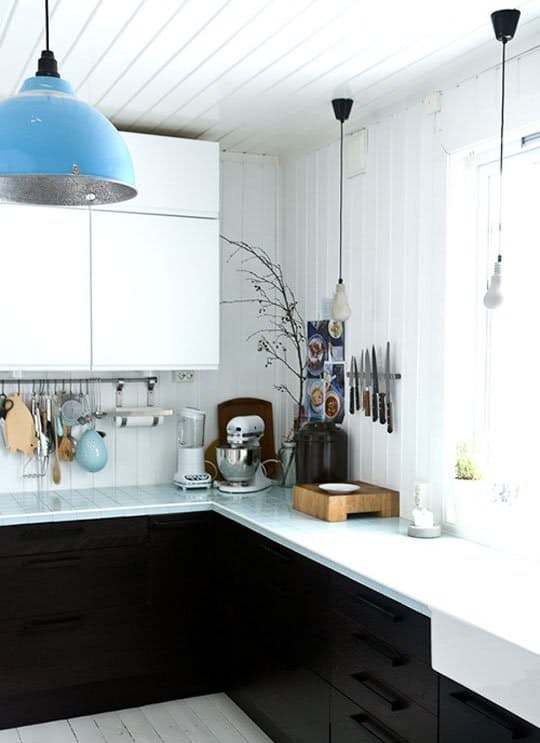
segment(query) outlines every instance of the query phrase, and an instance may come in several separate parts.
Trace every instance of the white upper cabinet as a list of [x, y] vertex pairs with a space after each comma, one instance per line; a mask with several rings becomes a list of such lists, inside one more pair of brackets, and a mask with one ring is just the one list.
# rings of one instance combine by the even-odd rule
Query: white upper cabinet
[[220, 274], [218, 220], [95, 211], [92, 216], [92, 290], [93, 368], [97, 370], [120, 370], [201, 369], [216, 368], [219, 362], [219, 294]]
[[132, 157], [138, 194], [134, 199], [98, 209], [121, 211], [215, 218], [219, 217], [219, 143], [170, 137], [121, 132]]
[[91, 364], [90, 313], [90, 238], [88, 210], [82, 210], [8, 204], [0, 204], [0, 232], [3, 258], [1, 272], [0, 310], [3, 321], [0, 360], [0, 368], [14, 370], [40, 370], [89, 369]]

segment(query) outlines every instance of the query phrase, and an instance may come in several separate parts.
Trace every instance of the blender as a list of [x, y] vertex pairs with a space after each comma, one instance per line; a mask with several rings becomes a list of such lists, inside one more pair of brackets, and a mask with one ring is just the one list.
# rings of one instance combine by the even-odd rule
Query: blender
[[211, 487], [214, 478], [205, 469], [204, 446], [205, 413], [197, 408], [186, 407], [180, 410], [178, 423], [177, 440], [177, 471], [174, 477], [174, 483], [184, 489]]

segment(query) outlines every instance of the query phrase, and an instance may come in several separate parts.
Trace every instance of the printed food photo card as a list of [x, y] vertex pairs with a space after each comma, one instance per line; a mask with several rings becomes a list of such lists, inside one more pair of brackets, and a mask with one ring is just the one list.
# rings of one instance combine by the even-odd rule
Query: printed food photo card
[[305, 397], [305, 409], [309, 421], [324, 421], [336, 423], [342, 423], [344, 416], [345, 404], [345, 353], [344, 340], [345, 334], [343, 322], [331, 320], [308, 321], [307, 332], [307, 368], [308, 374]]

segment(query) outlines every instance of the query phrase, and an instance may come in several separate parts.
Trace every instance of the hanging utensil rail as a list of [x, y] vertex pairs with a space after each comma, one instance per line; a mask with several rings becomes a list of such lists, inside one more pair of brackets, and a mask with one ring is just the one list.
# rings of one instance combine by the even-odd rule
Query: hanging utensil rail
[[60, 378], [38, 377], [34, 378], [0, 377], [0, 384], [20, 386], [23, 385], [68, 385], [104, 383], [113, 383], [117, 388], [119, 384], [123, 385], [129, 383], [144, 383], [149, 388], [153, 389], [158, 382], [158, 376], [134, 377], [125, 377], [85, 377], [79, 378], [64, 377]]

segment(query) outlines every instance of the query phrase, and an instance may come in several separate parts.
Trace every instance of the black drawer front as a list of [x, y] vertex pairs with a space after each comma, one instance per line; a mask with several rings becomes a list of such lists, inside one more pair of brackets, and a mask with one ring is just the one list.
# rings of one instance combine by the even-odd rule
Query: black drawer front
[[3, 698], [15, 695], [51, 690], [110, 679], [146, 674], [154, 662], [152, 653], [147, 643], [151, 620], [145, 610], [120, 611], [113, 609], [81, 613], [66, 613], [0, 623], [0, 691]]
[[440, 743], [462, 743], [467, 740], [476, 743], [506, 743], [516, 740], [523, 740], [529, 743], [538, 743], [540, 739], [540, 730], [505, 710], [454, 682], [441, 676], [440, 681]]
[[25, 555], [107, 547], [135, 545], [146, 542], [148, 534], [146, 517], [87, 520], [19, 526], [3, 526], [0, 531], [0, 556]]
[[347, 617], [366, 629], [370, 633], [392, 644], [401, 652], [419, 657], [430, 663], [430, 623], [428, 618], [399, 603], [353, 581], [334, 573], [332, 583], [332, 591], [331, 604], [335, 622], [339, 623], [341, 617]]
[[274, 743], [328, 743], [330, 690], [328, 685], [314, 673], [307, 669], [299, 667], [295, 668], [271, 666], [260, 666], [255, 674], [246, 676], [241, 682], [228, 692], [231, 697], [267, 734]]
[[[351, 688], [358, 688], [352, 680], [363, 674], [394, 690], [396, 696], [409, 700], [419, 705], [432, 714], [437, 714], [438, 687], [438, 677], [431, 667], [423, 660], [415, 656], [404, 653], [395, 646], [371, 633], [344, 617], [338, 628], [334, 628], [334, 634], [332, 638], [332, 663], [333, 669], [332, 682], [348, 695]], [[345, 679], [345, 688], [341, 687]]]
[[[433, 728], [428, 731], [413, 721], [407, 726], [402, 725], [399, 731], [394, 724], [390, 724], [370, 711], [359, 706], [337, 691], [333, 689], [331, 704], [331, 743], [427, 743], [437, 743], [437, 719], [433, 718]], [[467, 738], [461, 743], [469, 743]]]
[[122, 606], [145, 603], [147, 596], [147, 551], [144, 545], [140, 547], [112, 548], [74, 552], [52, 553], [0, 559], [0, 583], [3, 587], [0, 603], [0, 616], [4, 619], [72, 611], [79, 611], [96, 607]]

